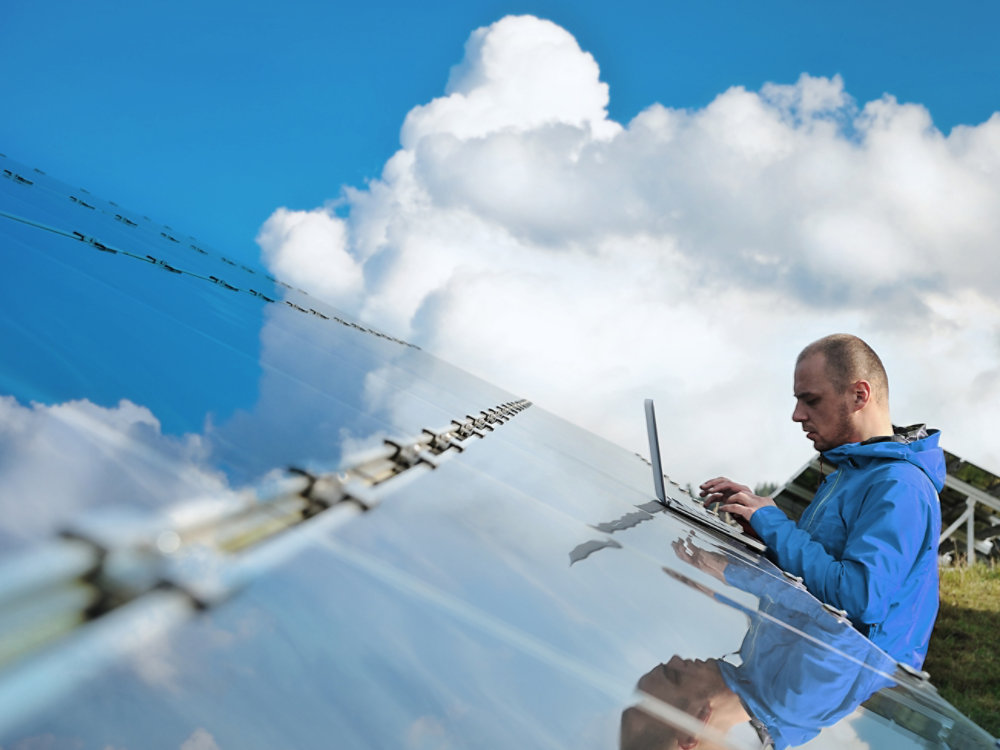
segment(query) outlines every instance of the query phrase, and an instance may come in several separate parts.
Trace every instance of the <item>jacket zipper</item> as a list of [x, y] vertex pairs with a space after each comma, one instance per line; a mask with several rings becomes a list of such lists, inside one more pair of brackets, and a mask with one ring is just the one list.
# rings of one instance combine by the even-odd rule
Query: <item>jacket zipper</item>
[[842, 478], [844, 471], [843, 467], [838, 467], [835, 480], [830, 487], [829, 491], [817, 502], [815, 498], [809, 507], [812, 511], [803, 528], [810, 531], [813, 522], [822, 506], [829, 498], [833, 493]]

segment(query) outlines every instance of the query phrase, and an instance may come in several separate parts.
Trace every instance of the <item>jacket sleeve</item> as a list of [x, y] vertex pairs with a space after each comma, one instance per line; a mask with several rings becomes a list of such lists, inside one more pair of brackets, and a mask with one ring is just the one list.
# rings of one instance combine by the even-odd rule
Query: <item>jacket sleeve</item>
[[775, 507], [762, 508], [752, 515], [751, 525], [769, 548], [779, 566], [790, 573], [801, 576], [809, 590], [819, 599], [844, 610], [854, 622], [869, 624], [884, 621], [893, 597], [913, 567], [932, 530], [929, 489], [905, 476], [891, 475], [875, 481], [867, 487], [856, 516], [847, 520], [847, 539], [842, 553], [836, 557]]

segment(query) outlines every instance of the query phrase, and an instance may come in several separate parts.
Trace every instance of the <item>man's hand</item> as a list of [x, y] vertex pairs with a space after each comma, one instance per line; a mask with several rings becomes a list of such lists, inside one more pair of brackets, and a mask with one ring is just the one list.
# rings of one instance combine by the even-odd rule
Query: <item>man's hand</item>
[[749, 521], [754, 512], [762, 507], [777, 506], [770, 497], [764, 497], [753, 494], [749, 487], [735, 482], [725, 477], [718, 477], [709, 480], [700, 485], [700, 497], [705, 498], [704, 503], [708, 505], [717, 502], [721, 503], [718, 510], [728, 512], [737, 517], [744, 529], [749, 529]]

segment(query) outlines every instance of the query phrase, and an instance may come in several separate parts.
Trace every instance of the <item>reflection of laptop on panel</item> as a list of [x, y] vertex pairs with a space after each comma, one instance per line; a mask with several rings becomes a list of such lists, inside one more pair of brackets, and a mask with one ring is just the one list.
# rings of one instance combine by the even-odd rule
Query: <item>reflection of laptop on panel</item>
[[689, 503], [667, 497], [665, 489], [664, 480], [653, 401], [652, 399], [645, 399], [645, 413], [655, 492], [659, 502], [690, 519], [735, 538], [752, 548], [763, 552], [766, 548], [762, 542], [745, 534], [737, 527], [726, 523], [716, 515], [710, 513], [699, 503], [693, 500]]

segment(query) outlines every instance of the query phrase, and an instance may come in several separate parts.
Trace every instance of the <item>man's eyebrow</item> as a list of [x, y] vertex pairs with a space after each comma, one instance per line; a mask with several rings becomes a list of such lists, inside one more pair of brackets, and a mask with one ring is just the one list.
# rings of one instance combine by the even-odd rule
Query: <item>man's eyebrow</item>
[[794, 392], [793, 394], [794, 398], [799, 399], [807, 398], [816, 396], [816, 394], [810, 391], [801, 391], [799, 392]]

